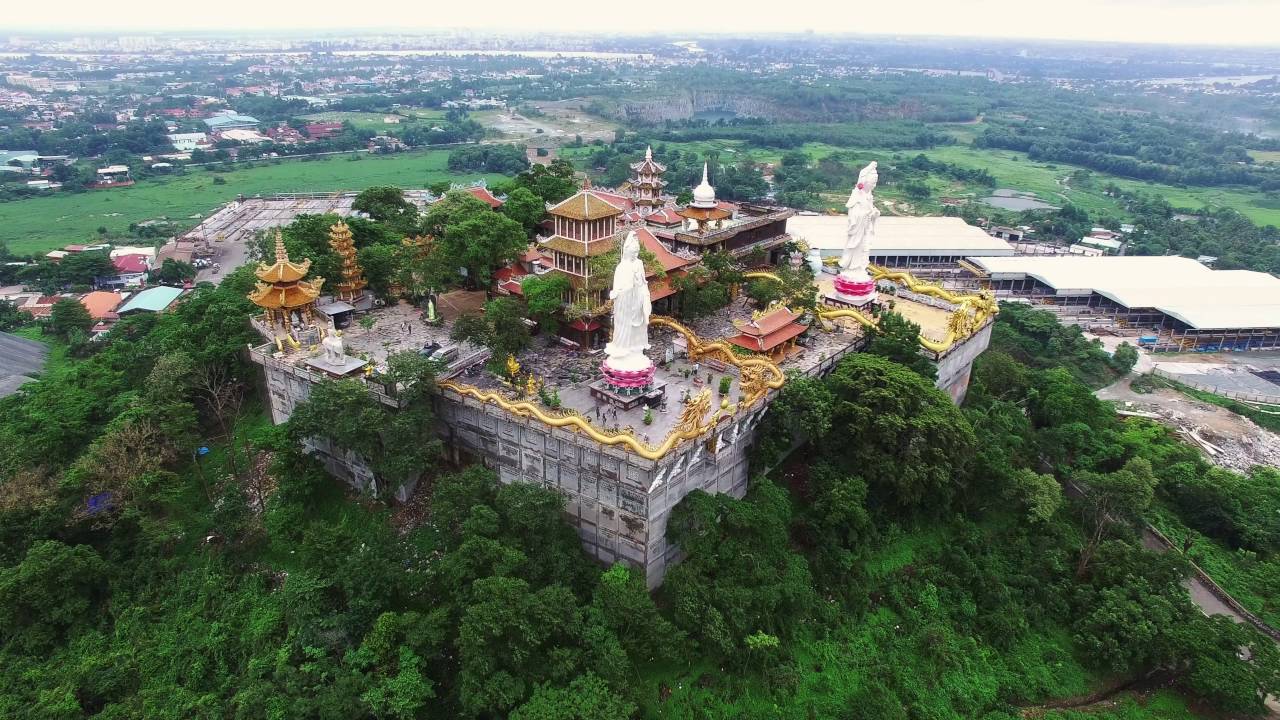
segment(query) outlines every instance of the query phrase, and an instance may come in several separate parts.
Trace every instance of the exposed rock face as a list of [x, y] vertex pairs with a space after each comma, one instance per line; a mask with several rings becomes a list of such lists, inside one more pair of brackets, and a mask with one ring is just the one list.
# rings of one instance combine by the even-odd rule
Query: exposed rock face
[[691, 119], [699, 112], [721, 112], [776, 121], [799, 122], [830, 122], [838, 120], [872, 120], [917, 119], [927, 110], [919, 101], [905, 100], [891, 105], [873, 102], [857, 103], [847, 101], [833, 103], [819, 102], [805, 106], [798, 104], [782, 104], [768, 97], [701, 89], [690, 89], [661, 97], [624, 99], [604, 111], [611, 119], [634, 124], [650, 124]]

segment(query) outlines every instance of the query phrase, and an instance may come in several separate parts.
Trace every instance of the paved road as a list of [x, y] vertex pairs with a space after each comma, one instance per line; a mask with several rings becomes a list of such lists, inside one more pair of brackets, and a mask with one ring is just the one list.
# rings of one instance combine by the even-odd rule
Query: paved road
[[[1192, 575], [1182, 582], [1187, 589], [1193, 602], [1205, 615], [1224, 615], [1229, 617], [1235, 622], [1245, 624], [1245, 619], [1215, 596], [1205, 584], [1196, 575]], [[1149, 530], [1144, 529], [1142, 536], [1143, 545], [1146, 549], [1158, 552], [1164, 552], [1168, 550]]]
[[215, 274], [212, 268], [206, 268], [199, 271], [196, 278], [197, 282], [210, 282], [218, 285], [226, 275], [247, 262], [248, 249], [246, 244], [242, 242], [224, 241], [220, 243], [212, 243], [215, 248], [215, 255], [213, 261], [220, 264], [220, 270]]

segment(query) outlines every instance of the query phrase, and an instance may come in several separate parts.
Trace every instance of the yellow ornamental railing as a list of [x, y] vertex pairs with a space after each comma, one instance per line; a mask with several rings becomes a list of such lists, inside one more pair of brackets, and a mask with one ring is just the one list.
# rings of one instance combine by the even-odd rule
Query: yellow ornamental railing
[[[919, 280], [909, 273], [902, 271], [891, 271], [876, 265], [868, 265], [868, 272], [874, 280], [888, 280], [904, 286], [911, 292], [936, 298], [956, 306], [949, 314], [947, 332], [942, 340], [933, 340], [921, 334], [917, 336], [920, 346], [937, 353], [946, 352], [956, 343], [969, 337], [998, 314], [998, 304], [993, 295], [985, 291], [975, 294], [956, 294], [934, 284]], [[818, 316], [824, 320], [851, 318], [867, 328], [877, 328], [877, 319], [857, 309], [822, 305], [818, 308]], [[774, 273], [758, 271], [744, 273], [744, 279], [770, 279], [781, 283], [781, 278]]]

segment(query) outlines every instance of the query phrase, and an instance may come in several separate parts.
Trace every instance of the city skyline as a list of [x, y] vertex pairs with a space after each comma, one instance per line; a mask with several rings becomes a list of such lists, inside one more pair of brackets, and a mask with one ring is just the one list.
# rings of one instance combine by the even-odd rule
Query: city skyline
[[242, 0], [228, 0], [219, 5], [219, 12], [176, 19], [170, 7], [155, 0], [140, 0], [125, 7], [69, 0], [53, 18], [45, 5], [22, 5], [9, 9], [8, 32], [223, 32], [299, 31], [368, 33], [381, 31], [403, 33], [465, 29], [480, 32], [538, 32], [688, 35], [719, 34], [749, 35], [785, 32], [1118, 42], [1202, 45], [1277, 45], [1272, 29], [1280, 19], [1280, 4], [1259, 0], [1213, 3], [1206, 0], [1079, 0], [1073, 3], [1021, 2], [1014, 0], [974, 0], [966, 4], [937, 0], [905, 0], [890, 4], [845, 4], [819, 0], [799, 0], [781, 15], [773, 5], [752, 1], [729, 8], [719, 4], [690, 4], [659, 0], [646, 5], [647, 13], [604, 24], [598, 12], [558, 0], [534, 4], [492, 0], [486, 13], [477, 13], [474, 6], [456, 5], [426, 7], [397, 0], [381, 5], [379, 13], [339, 19], [293, 3], [260, 4]]

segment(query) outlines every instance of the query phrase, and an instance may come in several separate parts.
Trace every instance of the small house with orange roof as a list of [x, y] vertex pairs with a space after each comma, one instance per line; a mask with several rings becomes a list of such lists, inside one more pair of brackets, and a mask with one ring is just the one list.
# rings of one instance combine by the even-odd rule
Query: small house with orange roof
[[114, 320], [118, 317], [115, 312], [125, 297], [120, 292], [102, 291], [94, 291], [86, 294], [79, 299], [86, 309], [93, 320]]

